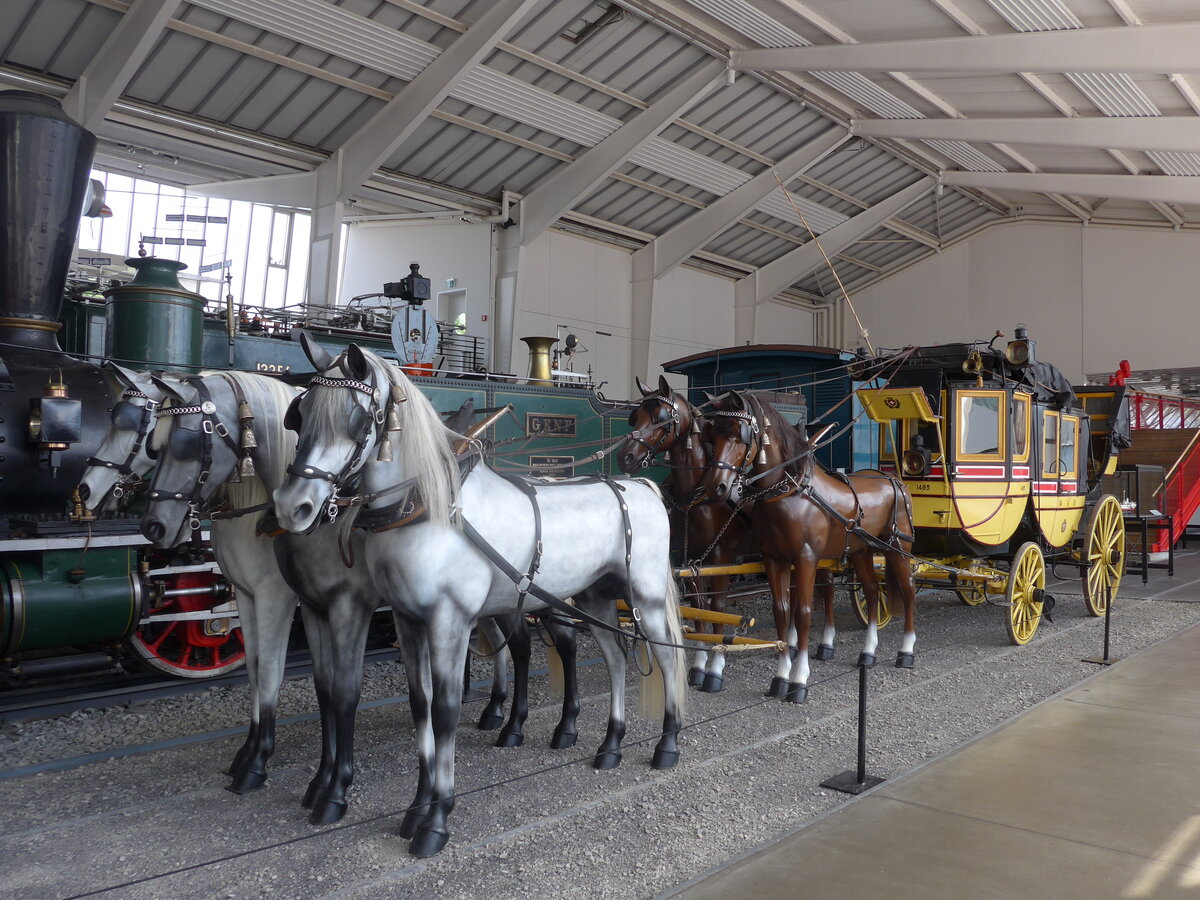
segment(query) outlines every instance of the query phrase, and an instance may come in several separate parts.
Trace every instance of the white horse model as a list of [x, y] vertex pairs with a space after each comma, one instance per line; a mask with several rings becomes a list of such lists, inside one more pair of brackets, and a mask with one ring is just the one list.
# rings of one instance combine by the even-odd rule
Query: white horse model
[[576, 614], [594, 623], [592, 633], [609, 668], [612, 690], [608, 732], [594, 759], [598, 769], [618, 765], [624, 730], [625, 655], [617, 628], [617, 598], [627, 599], [653, 654], [664, 700], [663, 731], [651, 764], [662, 769], [678, 761], [677, 733], [682, 724], [684, 669], [676, 589], [669, 564], [669, 525], [658, 488], [643, 480], [613, 481], [586, 478], [553, 484], [520, 485], [499, 476], [473, 457], [473, 467], [462, 477], [445, 428], [431, 404], [396, 367], [352, 344], [337, 362], [330, 361], [289, 414], [300, 435], [296, 460], [274, 498], [279, 524], [299, 533], [311, 532], [361, 485], [353, 502], [374, 522], [394, 506], [397, 520], [418, 502], [426, 512], [418, 522], [364, 534], [360, 563], [405, 625], [401, 635], [413, 698], [421, 778], [401, 833], [414, 836], [409, 852], [422, 857], [440, 852], [448, 839], [447, 818], [454, 804], [454, 755], [465, 657], [471, 626], [482, 616], [545, 608], [544, 596], [574, 597]]
[[[246, 643], [254, 702], [251, 733], [235, 764], [233, 790], [240, 793], [260, 786], [266, 779], [265, 763], [272, 749], [275, 708], [298, 593], [314, 665], [314, 678], [322, 715], [322, 759], [302, 801], [315, 825], [338, 821], [346, 811], [345, 793], [353, 778], [353, 719], [360, 692], [363, 652], [369, 620], [379, 605], [379, 595], [363, 567], [348, 567], [330, 535], [261, 534], [258, 526], [268, 505], [269, 486], [278, 485], [295, 454], [295, 439], [281, 425], [296, 392], [271, 377], [233, 371], [190, 378], [173, 384], [154, 378], [150, 387], [165, 398], [161, 427], [154, 439], [160, 458], [142, 527], [149, 538], [165, 548], [187, 538], [203, 507], [224, 504], [213, 515], [212, 541], [222, 570], [238, 588], [240, 615], [254, 624]], [[516, 676], [512, 711], [496, 743], [502, 746], [519, 746], [527, 710], [529, 634], [524, 624], [481, 622], [482, 633], [498, 648], [509, 632]], [[566, 669], [568, 694], [555, 746], [572, 746], [578, 702], [573, 680], [573, 635], [555, 634], [558, 651], [571, 665]], [[481, 729], [499, 728], [508, 688], [507, 650], [496, 654], [491, 696], [480, 720]], [[361, 552], [362, 534], [344, 535], [347, 558]], [[245, 457], [252, 459], [254, 475], [246, 471]], [[241, 483], [228, 483], [239, 472]]]

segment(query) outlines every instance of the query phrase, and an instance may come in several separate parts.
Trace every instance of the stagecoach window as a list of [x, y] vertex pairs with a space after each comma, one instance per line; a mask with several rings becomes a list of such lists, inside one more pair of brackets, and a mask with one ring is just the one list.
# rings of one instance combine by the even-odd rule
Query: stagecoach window
[[1059, 471], [1063, 477], [1074, 476], [1076, 470], [1075, 461], [1076, 437], [1079, 425], [1078, 417], [1071, 416], [1062, 416], [1061, 421], [1059, 449]]
[[1030, 414], [1030, 399], [1028, 395], [1022, 394], [1015, 394], [1013, 398], [1013, 444], [1015, 461], [1023, 461], [1027, 459], [1029, 450], [1028, 437]]
[[1003, 392], [964, 392], [959, 395], [958, 413], [958, 430], [959, 434], [958, 453], [959, 457], [981, 457], [998, 458], [1002, 456], [1000, 449], [1003, 445], [1003, 422], [1001, 416]]
[[1059, 427], [1058, 414], [1053, 412], [1043, 412], [1043, 448], [1042, 452], [1043, 474], [1048, 475], [1056, 475], [1060, 471], [1058, 447]]

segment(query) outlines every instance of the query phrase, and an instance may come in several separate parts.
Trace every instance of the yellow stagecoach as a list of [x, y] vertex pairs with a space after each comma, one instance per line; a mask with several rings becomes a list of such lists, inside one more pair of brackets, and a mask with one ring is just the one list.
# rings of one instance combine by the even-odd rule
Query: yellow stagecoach
[[1119, 450], [1129, 444], [1127, 403], [1123, 387], [1073, 387], [1054, 366], [1035, 361], [1034, 343], [1022, 327], [1003, 351], [992, 344], [951, 344], [914, 349], [897, 368], [894, 362], [877, 367], [864, 359], [858, 375], [886, 379], [886, 385], [857, 391], [867, 413], [880, 427], [880, 468], [900, 475], [912, 495], [916, 530], [914, 573], [919, 586], [950, 588], [969, 606], [989, 601], [1007, 608], [1006, 628], [1013, 644], [1027, 644], [1055, 602], [1046, 589], [1046, 564], [1074, 566], [1081, 574], [1086, 605], [1091, 615], [1102, 616], [1117, 591], [1124, 569], [1124, 519], [1119, 501], [1102, 490], [1102, 476], [1114, 472]]

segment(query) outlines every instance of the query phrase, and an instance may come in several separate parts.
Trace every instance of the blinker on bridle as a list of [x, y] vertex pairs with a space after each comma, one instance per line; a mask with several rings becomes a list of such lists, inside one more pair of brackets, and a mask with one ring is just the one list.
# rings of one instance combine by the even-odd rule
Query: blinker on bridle
[[[681, 425], [679, 413], [672, 398], [655, 395], [647, 399], [630, 413], [629, 423], [631, 426], [637, 412], [647, 400], [655, 400], [659, 405], [659, 412], [655, 421], [651, 423], [654, 428], [662, 428], [662, 435], [652, 444], [642, 438], [640, 430], [634, 431], [628, 436], [631, 441], [646, 448], [646, 453], [641, 464], [641, 468], [647, 468], [672, 434], [678, 431]], [[693, 418], [693, 431], [688, 433], [689, 450], [692, 434], [695, 430], [695, 422]], [[662, 413], [665, 407], [666, 413]]]

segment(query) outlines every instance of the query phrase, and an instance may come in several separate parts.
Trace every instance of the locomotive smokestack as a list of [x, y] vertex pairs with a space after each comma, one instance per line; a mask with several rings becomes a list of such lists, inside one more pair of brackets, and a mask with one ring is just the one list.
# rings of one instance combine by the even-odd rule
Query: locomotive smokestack
[[59, 317], [69, 264], [82, 212], [96, 140], [94, 136], [68, 117], [55, 99], [25, 90], [0, 92], [0, 305], [0, 342], [59, 352]]

